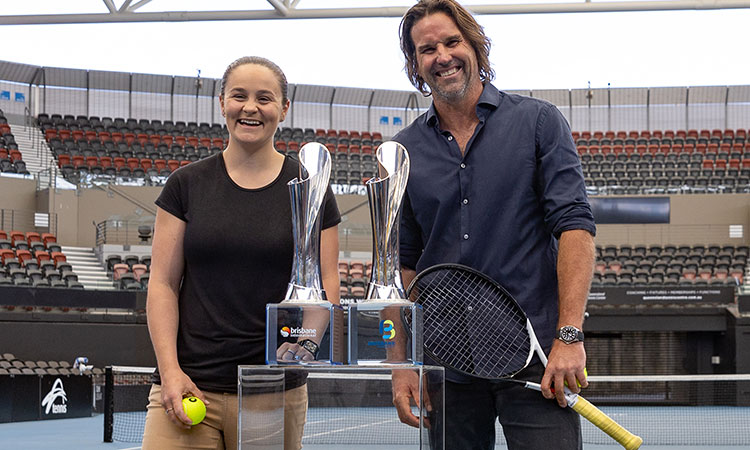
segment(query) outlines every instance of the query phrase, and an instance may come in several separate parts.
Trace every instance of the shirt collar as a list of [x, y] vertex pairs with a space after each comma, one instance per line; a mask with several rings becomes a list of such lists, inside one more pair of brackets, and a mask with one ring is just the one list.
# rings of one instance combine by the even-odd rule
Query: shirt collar
[[[497, 108], [505, 95], [490, 83], [485, 83], [477, 105], [477, 113], [480, 119], [484, 119], [487, 110], [493, 110]], [[436, 126], [438, 119], [433, 101], [425, 116], [427, 124], [430, 126]]]

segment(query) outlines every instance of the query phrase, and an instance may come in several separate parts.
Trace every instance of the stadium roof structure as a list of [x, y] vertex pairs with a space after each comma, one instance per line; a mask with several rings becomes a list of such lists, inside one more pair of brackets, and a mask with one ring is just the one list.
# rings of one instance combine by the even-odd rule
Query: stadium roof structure
[[[348, 7], [330, 8], [300, 7], [322, 2], [311, 0], [266, 0], [265, 8], [253, 10], [174, 10], [161, 9], [157, 6], [172, 3], [168, 0], [121, 0], [117, 6], [114, 0], [102, 0], [103, 5], [89, 4], [91, 12], [35, 14], [0, 15], [0, 25], [61, 24], [89, 23], [162, 22], [297, 19], [401, 17], [413, 3], [407, 0], [390, 2], [404, 4], [399, 6], [377, 6], [378, 0], [341, 1]], [[582, 0], [577, 2], [494, 4], [472, 4], [472, 0], [466, 0], [465, 7], [477, 15], [511, 14], [606, 12], [730, 9], [750, 9], [750, 0], [672, 0], [598, 1]], [[59, 6], [65, 6], [69, 2], [59, 2]]]

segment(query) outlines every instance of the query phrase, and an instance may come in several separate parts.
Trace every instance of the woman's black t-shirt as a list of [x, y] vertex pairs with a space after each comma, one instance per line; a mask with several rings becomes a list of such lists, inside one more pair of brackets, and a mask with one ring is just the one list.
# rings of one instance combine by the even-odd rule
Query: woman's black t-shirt
[[[180, 168], [171, 175], [156, 202], [158, 206], [186, 223], [184, 242], [184, 273], [179, 298], [179, 326], [177, 338], [178, 361], [182, 369], [202, 391], [237, 392], [237, 365], [265, 364], [265, 304], [283, 301], [290, 280], [294, 251], [290, 197], [287, 182], [299, 176], [299, 162], [287, 157], [277, 178], [267, 186], [257, 189], [245, 189], [234, 183], [228, 175], [223, 158], [221, 153]], [[329, 187], [322, 207], [321, 228], [325, 229], [338, 224], [341, 220], [333, 194]], [[160, 382], [157, 371], [155, 382]]]

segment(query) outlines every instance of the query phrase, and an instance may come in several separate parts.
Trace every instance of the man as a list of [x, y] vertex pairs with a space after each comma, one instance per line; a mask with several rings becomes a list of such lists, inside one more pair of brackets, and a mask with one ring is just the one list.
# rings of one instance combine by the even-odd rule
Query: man
[[[595, 256], [595, 225], [585, 192], [583, 175], [568, 124], [555, 106], [540, 100], [501, 92], [489, 83], [495, 76], [489, 64], [489, 40], [469, 12], [453, 0], [421, 0], [406, 13], [401, 24], [401, 45], [409, 78], [417, 89], [434, 98], [431, 108], [393, 138], [407, 147], [411, 160], [411, 171], [403, 206], [400, 241], [403, 280], [408, 285], [418, 272], [438, 263], [455, 262], [473, 267], [498, 281], [515, 297], [530, 318], [549, 360], [546, 369], [537, 358], [516, 377], [541, 382], [543, 395], [509, 383], [494, 383], [446, 371], [445, 412], [446, 450], [494, 449], [495, 420], [499, 418], [510, 449], [581, 449], [580, 419], [566, 404], [563, 393], [566, 382], [575, 393], [587, 385], [584, 369], [586, 357], [581, 332]], [[394, 401], [402, 421], [414, 425], [417, 419], [408, 409], [409, 401], [419, 393], [414, 378], [394, 374]]]

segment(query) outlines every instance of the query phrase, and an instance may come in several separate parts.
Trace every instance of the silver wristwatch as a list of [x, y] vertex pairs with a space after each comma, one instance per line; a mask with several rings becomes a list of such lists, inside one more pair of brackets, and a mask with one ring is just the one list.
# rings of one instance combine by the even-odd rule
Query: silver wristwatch
[[558, 329], [556, 338], [560, 340], [567, 344], [584, 341], [584, 334], [581, 330], [576, 327], [568, 325], [569, 326], [564, 326]]

